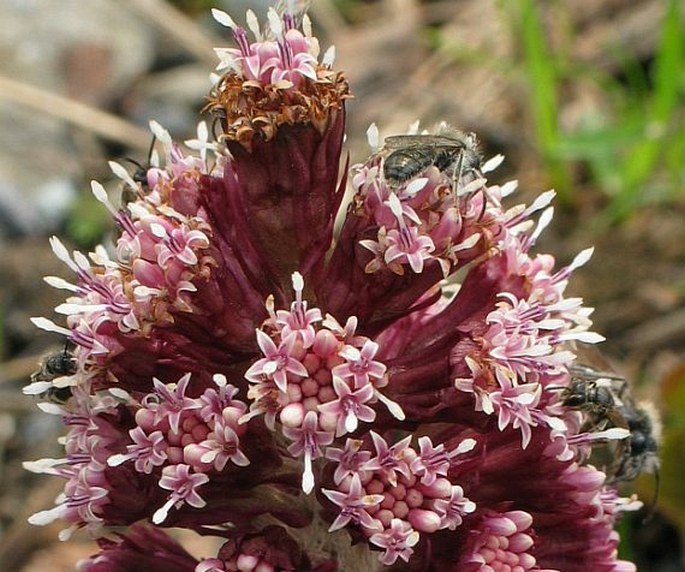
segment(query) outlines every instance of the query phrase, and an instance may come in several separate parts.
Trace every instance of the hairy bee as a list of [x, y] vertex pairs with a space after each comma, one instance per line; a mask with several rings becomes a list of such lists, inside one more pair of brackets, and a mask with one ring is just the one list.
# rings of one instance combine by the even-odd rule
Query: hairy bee
[[627, 428], [627, 422], [623, 417], [618, 406], [621, 402], [620, 397], [627, 385], [626, 379], [613, 374], [599, 371], [589, 366], [575, 364], [570, 368], [571, 380], [569, 384], [563, 391], [561, 396], [562, 402], [565, 406], [582, 410], [587, 413], [591, 428], [602, 428], [609, 424], [616, 427]]
[[655, 485], [653, 497], [648, 507], [647, 518], [651, 518], [657, 503], [660, 486], [660, 468], [659, 449], [661, 426], [658, 414], [651, 403], [645, 402], [639, 404], [635, 403], [629, 395], [623, 395], [622, 403], [618, 408], [619, 412], [627, 424], [629, 436], [623, 440], [617, 449], [616, 459], [609, 472], [609, 481], [614, 483], [633, 480], [645, 473], [654, 475]]
[[[76, 372], [76, 364], [73, 355], [65, 345], [64, 350], [46, 355], [41, 361], [38, 370], [31, 374], [31, 382], [51, 382], [58, 377], [72, 375]], [[65, 403], [72, 395], [70, 387], [54, 387], [54, 386], [37, 395], [42, 399], [57, 403]]]
[[428, 167], [434, 166], [439, 170], [449, 175], [458, 182], [464, 174], [471, 172], [480, 172], [481, 160], [478, 150], [476, 136], [472, 133], [465, 133], [447, 128], [440, 128], [436, 134], [410, 135], [398, 135], [385, 138], [385, 148], [388, 152], [383, 165], [383, 173], [386, 180], [392, 185], [398, 185], [418, 175]]
[[660, 465], [658, 453], [659, 452], [660, 424], [655, 409], [648, 403], [635, 404], [629, 397], [624, 397], [622, 405], [617, 408], [626, 422], [630, 435], [626, 440], [624, 449], [613, 472], [613, 479], [617, 481], [629, 481], [634, 479], [644, 472], [654, 474], [657, 478]]
[[613, 462], [608, 469], [609, 482], [633, 481], [642, 473], [654, 474], [656, 481], [656, 487], [651, 507], [655, 505], [658, 496], [660, 463], [659, 458], [660, 423], [656, 412], [650, 403], [636, 403], [631, 394], [629, 384], [625, 378], [584, 365], [575, 365], [570, 368], [571, 382], [562, 394], [562, 401], [565, 405], [583, 410], [588, 413], [590, 429], [610, 426], [627, 429], [629, 433], [627, 437], [619, 442], [613, 450]]

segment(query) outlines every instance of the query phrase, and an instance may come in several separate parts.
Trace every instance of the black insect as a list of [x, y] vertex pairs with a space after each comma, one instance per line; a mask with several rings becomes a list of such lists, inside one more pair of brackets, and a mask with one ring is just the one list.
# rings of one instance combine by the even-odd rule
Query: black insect
[[655, 413], [649, 405], [644, 404], [638, 405], [628, 398], [624, 397], [622, 404], [618, 407], [618, 411], [626, 421], [630, 435], [625, 441], [625, 446], [613, 474], [614, 480], [621, 481], [633, 480], [643, 472], [655, 474], [658, 480], [659, 460], [659, 423]]
[[387, 181], [392, 185], [398, 185], [418, 175], [428, 167], [433, 166], [452, 177], [457, 183], [467, 172], [480, 172], [481, 160], [477, 147], [477, 140], [473, 133], [464, 133], [449, 129], [441, 129], [436, 134], [414, 135], [399, 135], [387, 137], [385, 141], [385, 149], [389, 152], [385, 158], [383, 166], [383, 173]]
[[618, 407], [620, 396], [624, 391], [626, 386], [626, 380], [616, 375], [596, 370], [591, 367], [577, 364], [570, 367], [571, 380], [568, 386], [563, 390], [561, 397], [563, 405], [584, 411], [588, 415], [589, 429], [601, 429], [611, 424], [616, 427], [627, 428], [627, 424]]
[[146, 190], [148, 187], [147, 171], [149, 170], [150, 166], [149, 164], [145, 165], [135, 162], [135, 163], [138, 167], [132, 176], [133, 182], [140, 183]]
[[660, 461], [659, 457], [660, 427], [660, 421], [656, 412], [650, 403], [636, 404], [629, 396], [625, 395], [618, 409], [628, 426], [629, 436], [622, 441], [617, 451], [617, 459], [609, 473], [611, 482], [631, 481], [644, 473], [653, 474], [655, 479], [655, 486], [652, 500], [648, 507], [647, 518], [651, 517], [656, 506], [660, 485]]
[[[147, 162], [143, 164], [131, 158], [125, 158], [125, 160], [137, 167], [132, 176], [133, 181], [139, 184], [143, 192], [147, 192], [149, 189], [147, 174], [152, 165], [151, 165], [155, 142], [157, 137], [153, 136], [148, 152]], [[138, 198], [138, 193], [133, 189], [126, 185], [122, 191], [121, 201], [124, 205], [134, 201]]]
[[[39, 364], [39, 369], [34, 372], [31, 376], [31, 382], [51, 382], [58, 377], [72, 375], [76, 372], [76, 364], [73, 355], [65, 345], [64, 350], [46, 355]], [[57, 403], [65, 403], [71, 396], [71, 387], [53, 387], [38, 395], [42, 399]]]
[[631, 394], [629, 384], [625, 378], [584, 365], [575, 365], [570, 369], [571, 381], [562, 394], [562, 402], [569, 407], [575, 407], [588, 413], [588, 430], [610, 427], [626, 428], [630, 434], [619, 442], [613, 450], [613, 462], [607, 471], [610, 482], [632, 481], [643, 473], [653, 474], [657, 483], [651, 507], [655, 506], [658, 495], [660, 462], [659, 457], [660, 423], [657, 413], [649, 403], [637, 403]]

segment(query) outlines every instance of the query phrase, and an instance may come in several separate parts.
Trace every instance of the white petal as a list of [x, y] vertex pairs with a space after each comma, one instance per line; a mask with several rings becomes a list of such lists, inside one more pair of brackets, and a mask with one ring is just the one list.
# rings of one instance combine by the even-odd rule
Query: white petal
[[391, 193], [386, 201], [386, 202], [395, 216], [399, 219], [401, 219], [403, 215], [402, 206], [400, 200], [395, 193]]
[[53, 276], [47, 276], [43, 278], [46, 283], [55, 288], [74, 292], [78, 292], [78, 287], [59, 277]]
[[372, 151], [376, 151], [379, 147], [380, 142], [379, 131], [377, 125], [373, 122], [368, 128], [366, 132], [367, 138], [368, 143]]
[[556, 195], [556, 191], [550, 190], [540, 194], [535, 200], [531, 206], [526, 210], [531, 213], [543, 209], [549, 205]]
[[299, 272], [295, 271], [292, 275], [292, 279], [293, 289], [297, 292], [302, 292], [304, 288], [304, 280], [302, 276]]
[[22, 388], [22, 393], [25, 395], [37, 395], [43, 393], [48, 390], [52, 388], [52, 382], [48, 381], [39, 381], [30, 384]]
[[334, 45], [331, 45], [326, 51], [323, 56], [322, 61], [322, 65], [325, 67], [332, 68], [335, 60], [336, 54], [336, 50]]
[[302, 487], [304, 494], [310, 494], [314, 487], [314, 476], [312, 470], [312, 464], [310, 455], [307, 452], [304, 457], [304, 470], [302, 478]]
[[530, 238], [531, 242], [535, 242], [540, 235], [553, 219], [554, 209], [553, 207], [550, 207], [543, 212], [540, 217], [537, 225]]
[[47, 473], [53, 473], [52, 469], [56, 466], [63, 464], [63, 460], [51, 459], [46, 458], [33, 461], [26, 461], [22, 463], [22, 467], [26, 470], [30, 472], [38, 474]]
[[500, 187], [500, 193], [503, 198], [509, 196], [517, 190], [519, 184], [519, 180], [513, 180], [509, 181]]
[[[117, 177], [125, 182], [132, 188], [137, 191], [138, 186], [132, 178], [126, 169], [120, 164], [114, 161], [109, 161], [108, 163], [112, 171]], [[91, 187], [93, 187], [93, 183], [96, 181], [91, 182]], [[95, 189], [93, 192], [95, 193]]]
[[592, 433], [593, 440], [594, 439], [621, 440], [629, 437], [631, 433], [628, 429], [615, 427], [610, 429], [596, 432]]
[[304, 14], [302, 18], [302, 29], [304, 33], [304, 34], [307, 38], [311, 38], [312, 36], [312, 26], [311, 21], [308, 15], [309, 14]]
[[91, 183], [91, 189], [92, 193], [96, 199], [104, 205], [105, 205], [108, 210], [116, 215], [116, 210], [111, 203], [105, 189], [98, 181], [92, 180]]
[[208, 129], [206, 121], [203, 120], [198, 123], [197, 129], [198, 137], [201, 141], [207, 141], [208, 139]]
[[222, 25], [233, 29], [237, 28], [236, 24], [229, 15], [225, 12], [216, 8], [212, 8], [211, 11], [213, 17], [218, 23]]
[[574, 259], [569, 267], [569, 271], [572, 271], [582, 266], [588, 262], [592, 256], [594, 252], [594, 247], [590, 247], [580, 252]]
[[600, 334], [593, 332], [584, 332], [574, 336], [573, 340], [574, 339], [581, 342], [590, 344], [594, 344], [603, 342], [606, 338]]
[[206, 452], [200, 457], [200, 461], [204, 463], [211, 463], [215, 460], [218, 455], [219, 452], [216, 450], [210, 450]]
[[132, 401], [131, 395], [125, 390], [120, 388], [113, 387], [109, 389], [109, 393], [116, 398], [127, 402]]
[[275, 9], [269, 8], [267, 16], [269, 27], [276, 38], [280, 38], [283, 33], [283, 24], [281, 16], [277, 13]]
[[397, 403], [391, 400], [378, 391], [374, 389], [374, 395], [380, 402], [384, 404], [393, 417], [401, 421], [405, 419], [405, 414], [400, 405]]
[[63, 315], [69, 315], [82, 313], [96, 311], [102, 311], [108, 308], [107, 304], [84, 304], [65, 303], [58, 305], [55, 309], [56, 312]]
[[412, 180], [404, 189], [404, 193], [410, 196], [410, 197], [414, 195], [420, 191], [424, 188], [428, 182], [428, 178], [423, 177]]
[[62, 517], [65, 507], [60, 505], [51, 509], [39, 512], [32, 515], [28, 518], [28, 522], [33, 525], [40, 526], [44, 526], [49, 524]]
[[[309, 35], [308, 39], [309, 45], [309, 52], [314, 58], [317, 62], [320, 52], [320, 47], [319, 42], [317, 38]], [[335, 54], [333, 51], [332, 57], [334, 58]], [[332, 62], [331, 65], [332, 67]]]
[[260, 42], [262, 41], [262, 35], [261, 33], [258, 19], [255, 14], [251, 9], [248, 9], [246, 13], [246, 22], [248, 27], [253, 34], [256, 40]]
[[77, 265], [81, 270], [88, 271], [90, 270], [90, 262], [84, 254], [79, 251], [74, 251], [74, 260]]
[[459, 454], [468, 452], [474, 449], [477, 443], [475, 439], [468, 438], [470, 439], [464, 439], [458, 446], [456, 450]]
[[504, 155], [498, 154], [485, 162], [481, 169], [481, 173], [485, 173], [493, 171], [500, 166], [504, 159]]
[[152, 234], [158, 238], [165, 238], [167, 235], [166, 229], [161, 224], [157, 223], [152, 223], [150, 226], [150, 230]]
[[62, 542], [68, 541], [76, 531], [79, 527], [75, 524], [62, 530], [58, 533], [58, 539]]
[[549, 416], [545, 420], [552, 429], [560, 431], [566, 431], [567, 429], [566, 423], [561, 419], [557, 417], [553, 417]]
[[39, 409], [48, 414], [56, 415], [61, 416], [65, 415], [67, 413], [64, 408], [54, 403], [42, 402], [36, 404]]
[[470, 236], [460, 243], [455, 250], [459, 251], [460, 250], [466, 250], [472, 248], [482, 237], [482, 233], [475, 233]]
[[66, 248], [62, 242], [56, 236], [52, 236], [49, 241], [54, 254], [56, 255], [58, 259], [66, 264], [71, 269], [75, 272], [78, 272], [78, 267], [74, 263], [71, 258]]
[[29, 320], [37, 327], [45, 331], [50, 332], [58, 333], [67, 336], [71, 335], [71, 331], [63, 327], [59, 326], [50, 320], [46, 318], [42, 317], [33, 317]]
[[151, 120], [149, 123], [150, 128], [155, 137], [161, 142], [168, 154], [172, 147], [172, 140], [171, 136], [168, 131], [161, 126], [157, 121]]
[[174, 499], [169, 499], [166, 503], [153, 514], [152, 518], [153, 524], [161, 524], [167, 517], [170, 509], [174, 503]]
[[457, 197], [465, 196], [482, 190], [486, 182], [487, 181], [483, 178], [473, 180], [466, 185], [458, 189]]
[[107, 465], [110, 467], [116, 467], [122, 464], [130, 459], [127, 455], [121, 454], [116, 454], [110, 456], [107, 460]]
[[532, 404], [536, 397], [535, 393], [523, 393], [516, 398], [515, 401], [523, 405], [528, 405]]

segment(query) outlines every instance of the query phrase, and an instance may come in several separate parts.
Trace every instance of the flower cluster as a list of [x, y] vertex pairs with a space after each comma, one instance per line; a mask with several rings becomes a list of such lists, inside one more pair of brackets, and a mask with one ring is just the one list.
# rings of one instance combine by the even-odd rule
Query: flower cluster
[[301, 298], [305, 282], [297, 271], [293, 276], [293, 285], [297, 296], [289, 311], [281, 310], [274, 312], [272, 299], [267, 306], [271, 317], [264, 323], [271, 335], [257, 329], [257, 340], [264, 357], [256, 361], [245, 373], [245, 378], [252, 384], [247, 396], [253, 400], [252, 415], [263, 413], [269, 428], [274, 429], [276, 417], [283, 428], [283, 433], [292, 443], [287, 450], [295, 457], [304, 456], [303, 490], [308, 494], [313, 487], [312, 461], [323, 455], [321, 447], [331, 444], [335, 438], [357, 430], [359, 422], [372, 423], [376, 417], [375, 411], [369, 405], [379, 400], [385, 403], [398, 418], [404, 418], [400, 407], [383, 397], [377, 389], [387, 384], [385, 365], [373, 359], [378, 349], [378, 344], [367, 338], [355, 335], [356, 319], [349, 318], [344, 329], [330, 315], [323, 321], [320, 309], [307, 309], [307, 303]]
[[[207, 105], [223, 132], [213, 141], [204, 121], [184, 151], [158, 123], [150, 125], [164, 152], [140, 182], [115, 162], [110, 166], [135, 198], [117, 209], [98, 182], [91, 186], [96, 197], [111, 211], [119, 231], [113, 250], [100, 247], [88, 255], [70, 251], [55, 237], [53, 251], [75, 274], [74, 282], [48, 276], [49, 284], [70, 293], [56, 311], [66, 317], [64, 325], [36, 317], [36, 326], [66, 336], [75, 368], [63, 376], [36, 380], [25, 392], [49, 398], [52, 388], [69, 389], [68, 400], [40, 404], [44, 411], [62, 416], [67, 427], [64, 457], [27, 463], [27, 468], [66, 480], [55, 507], [32, 516], [33, 524], [64, 520], [63, 539], [82, 527], [99, 540], [100, 552], [79, 565], [83, 572], [140, 570], [181, 572], [410, 570], [631, 571], [634, 565], [617, 559], [616, 519], [637, 503], [618, 497], [604, 473], [586, 462], [594, 442], [626, 438], [626, 430], [586, 424], [587, 413], [564, 400], [577, 345], [600, 342], [581, 300], [563, 295], [572, 272], [590, 258], [590, 249], [559, 270], [551, 256], [531, 253], [540, 234], [551, 219], [553, 193], [544, 193], [530, 205], [502, 206], [517, 185], [491, 185], [484, 178], [502, 159], [480, 162], [473, 135], [454, 135], [444, 126], [434, 135], [413, 131], [381, 144], [377, 128], [369, 129], [370, 158], [352, 167], [341, 161], [348, 87], [343, 74], [333, 70], [332, 50], [321, 58], [307, 19], [270, 10], [264, 30], [250, 11], [246, 19], [255, 41], [225, 13], [213, 11], [218, 21], [231, 28], [237, 48], [218, 49], [220, 72]], [[218, 552], [198, 561], [161, 529], [186, 528], [224, 541]], [[336, 224], [350, 170], [353, 194], [340, 228]]]
[[455, 530], [462, 522], [462, 516], [475, 511], [475, 504], [467, 499], [461, 486], [453, 484], [445, 477], [456, 456], [472, 449], [476, 443], [473, 439], [466, 439], [454, 450], [447, 452], [442, 444], [434, 447], [429, 437], [419, 437], [419, 453], [410, 446], [411, 436], [407, 436], [390, 447], [381, 436], [372, 431], [371, 436], [376, 455], [364, 449], [361, 441], [348, 439], [343, 449], [329, 448], [326, 456], [337, 464], [333, 479], [339, 490], [323, 489], [323, 493], [340, 508], [340, 513], [331, 526], [331, 530], [337, 530], [352, 522], [369, 538], [370, 543], [386, 550], [380, 561], [387, 565], [394, 564], [398, 557], [408, 562], [421, 532], [430, 533], [443, 529]]
[[214, 9], [213, 14], [219, 23], [231, 29], [237, 48], [221, 48], [216, 50], [220, 63], [217, 70], [229, 70], [220, 79], [210, 97], [209, 109], [221, 119], [225, 138], [238, 141], [249, 148], [257, 133], [267, 140], [274, 136], [281, 124], [295, 125], [307, 122], [322, 130], [328, 128], [342, 118], [344, 100], [349, 94], [348, 83], [341, 73], [332, 70], [335, 53], [332, 47], [324, 54], [319, 64], [319, 42], [312, 34], [311, 25], [306, 14], [302, 18], [302, 32], [296, 26], [296, 16], [287, 12], [281, 16], [273, 9], [269, 10], [267, 29], [261, 30], [258, 20], [252, 11], [247, 12], [247, 24], [257, 41], [251, 42], [245, 29], [237, 24], [224, 12]]

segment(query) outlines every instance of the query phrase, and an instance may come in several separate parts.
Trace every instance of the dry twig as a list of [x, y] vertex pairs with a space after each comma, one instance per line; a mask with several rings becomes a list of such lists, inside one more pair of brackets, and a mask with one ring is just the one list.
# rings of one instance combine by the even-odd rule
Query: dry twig
[[0, 99], [30, 107], [42, 113], [62, 119], [89, 131], [93, 132], [109, 140], [118, 142], [130, 147], [145, 149], [149, 146], [150, 136], [147, 131], [111, 114], [66, 97], [48, 92], [40, 88], [0, 75]]

